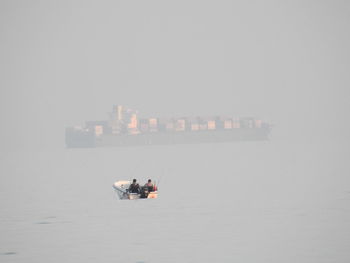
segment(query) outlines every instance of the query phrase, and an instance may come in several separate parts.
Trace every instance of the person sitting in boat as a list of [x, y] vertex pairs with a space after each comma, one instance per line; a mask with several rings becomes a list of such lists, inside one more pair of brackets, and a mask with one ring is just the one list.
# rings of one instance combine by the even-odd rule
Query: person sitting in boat
[[155, 191], [155, 187], [151, 180], [152, 179], [148, 179], [148, 181], [145, 185], [145, 187], [149, 188], [148, 189], [148, 192], [152, 192]]
[[139, 194], [140, 192], [140, 187], [138, 183], [137, 184], [136, 179], [133, 179], [132, 185], [131, 183], [129, 187], [129, 192], [131, 193], [135, 193]]

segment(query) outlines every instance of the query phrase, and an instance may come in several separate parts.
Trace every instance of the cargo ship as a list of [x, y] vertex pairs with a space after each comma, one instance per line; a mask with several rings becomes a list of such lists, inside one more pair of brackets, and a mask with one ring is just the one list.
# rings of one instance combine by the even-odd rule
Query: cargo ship
[[65, 133], [65, 140], [67, 148], [86, 148], [95, 147], [118, 146], [157, 145], [180, 144], [209, 143], [214, 143], [236, 141], [256, 141], [267, 140], [272, 126], [268, 123], [252, 117], [238, 118], [217, 116], [211, 117], [184, 117], [162, 118], [155, 117], [147, 118], [138, 118], [138, 111], [127, 108], [120, 105], [114, 105], [109, 120], [101, 121], [87, 121], [84, 126], [67, 127]]

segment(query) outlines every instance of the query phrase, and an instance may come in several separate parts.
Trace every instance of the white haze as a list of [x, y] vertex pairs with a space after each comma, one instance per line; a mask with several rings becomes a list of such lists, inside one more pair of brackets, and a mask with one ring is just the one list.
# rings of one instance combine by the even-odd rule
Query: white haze
[[[350, 262], [350, 229], [349, 129], [350, 39], [350, 4], [346, 1], [7, 1], [0, 1], [0, 146], [0, 262], [294, 262]], [[64, 130], [66, 126], [82, 124], [87, 120], [105, 120], [115, 103], [139, 109], [141, 116], [193, 116], [200, 115], [251, 116], [260, 118], [274, 124], [269, 141], [217, 144], [85, 149], [65, 149]], [[116, 199], [111, 186], [114, 181], [134, 177], [143, 182], [149, 178], [160, 180], [160, 197], [156, 200], [123, 202]]]

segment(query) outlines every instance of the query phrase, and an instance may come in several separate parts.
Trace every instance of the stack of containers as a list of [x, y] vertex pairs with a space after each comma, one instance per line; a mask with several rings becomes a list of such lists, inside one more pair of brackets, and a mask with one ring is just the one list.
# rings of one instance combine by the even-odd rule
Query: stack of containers
[[215, 120], [211, 119], [210, 118], [207, 122], [208, 131], [209, 130], [215, 130], [216, 128], [216, 124]]
[[221, 116], [217, 116], [216, 118], [215, 116], [215, 121], [216, 129], [219, 130], [223, 130], [224, 128], [224, 121], [228, 118], [225, 118]]
[[262, 120], [257, 119], [256, 121], [255, 119], [255, 127], [257, 128], [261, 128], [262, 126]]
[[232, 119], [225, 119], [224, 122], [224, 129], [232, 129], [233, 128], [233, 124]]
[[166, 132], [167, 131], [169, 132], [174, 131], [175, 128], [174, 121], [175, 120], [171, 119], [167, 121], [165, 125]]
[[179, 119], [177, 119], [176, 124], [175, 130], [178, 131], [185, 131], [186, 124], [185, 126], [186, 120], [183, 118]]
[[149, 131], [152, 132], [158, 132], [158, 119], [154, 118], [150, 118], [149, 121]]
[[240, 119], [238, 118], [234, 118], [232, 121], [232, 127], [233, 129], [237, 129], [241, 128], [240, 121]]
[[149, 126], [148, 119], [140, 119], [140, 131], [143, 133], [145, 133], [149, 131]]
[[199, 118], [197, 117], [198, 118], [193, 118], [189, 119], [189, 124], [191, 132], [192, 131], [198, 131], [199, 129]]
[[208, 122], [207, 124], [208, 119], [204, 118], [201, 118], [200, 121], [199, 128], [201, 131], [209, 129], [208, 128]]
[[252, 118], [253, 119], [249, 119], [248, 122], [248, 128], [254, 128], [254, 119]]
[[158, 130], [159, 132], [163, 132], [166, 131], [166, 126], [167, 120], [162, 118], [158, 118]]
[[139, 133], [138, 126], [138, 122], [136, 113], [133, 113], [130, 118], [130, 122], [128, 124], [128, 130], [130, 134], [137, 134]]

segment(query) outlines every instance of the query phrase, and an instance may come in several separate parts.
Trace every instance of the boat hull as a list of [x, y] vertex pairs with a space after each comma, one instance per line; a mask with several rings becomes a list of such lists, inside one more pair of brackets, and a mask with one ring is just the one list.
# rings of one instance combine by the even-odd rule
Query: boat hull
[[120, 200], [128, 200], [147, 199], [154, 199], [158, 197], [158, 191], [150, 192], [147, 197], [148, 198], [141, 198], [141, 194], [133, 193], [129, 193], [127, 189], [128, 189], [131, 183], [130, 181], [118, 181], [113, 184], [113, 188], [114, 188]]

